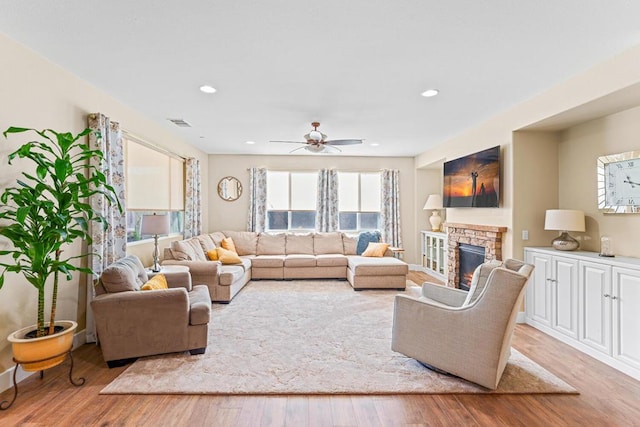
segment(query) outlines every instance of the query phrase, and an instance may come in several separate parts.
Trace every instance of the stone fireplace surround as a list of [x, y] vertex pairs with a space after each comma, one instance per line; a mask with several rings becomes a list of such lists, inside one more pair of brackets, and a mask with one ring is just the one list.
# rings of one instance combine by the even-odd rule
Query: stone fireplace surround
[[447, 253], [447, 264], [448, 268], [447, 287], [452, 287], [457, 288], [459, 281], [459, 252], [458, 247], [460, 243], [485, 247], [485, 262], [496, 259], [502, 261], [502, 235], [507, 231], [507, 227], [491, 226], [471, 224], [451, 223], [447, 223], [443, 225], [446, 228], [448, 244]]

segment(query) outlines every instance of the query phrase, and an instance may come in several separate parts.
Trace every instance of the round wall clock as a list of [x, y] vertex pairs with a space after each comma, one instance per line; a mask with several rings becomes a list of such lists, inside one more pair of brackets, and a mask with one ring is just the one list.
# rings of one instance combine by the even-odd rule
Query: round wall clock
[[599, 157], [597, 162], [598, 184], [598, 208], [605, 213], [640, 213], [640, 151], [632, 151], [624, 153], [604, 156]]

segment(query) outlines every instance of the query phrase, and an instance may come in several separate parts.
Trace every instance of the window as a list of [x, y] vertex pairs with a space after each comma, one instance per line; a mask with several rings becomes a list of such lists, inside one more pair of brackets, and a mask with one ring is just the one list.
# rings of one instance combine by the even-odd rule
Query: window
[[271, 231], [286, 230], [306, 230], [310, 231], [315, 229], [317, 186], [317, 172], [301, 172], [267, 171], [267, 230]]
[[379, 229], [380, 211], [381, 177], [380, 172], [370, 173], [346, 172], [338, 172], [339, 202], [339, 227], [341, 231], [353, 231], [372, 230]]
[[124, 140], [125, 146], [126, 178], [125, 195], [127, 215], [127, 243], [150, 238], [140, 235], [141, 220], [143, 215], [148, 214], [169, 212], [170, 217], [171, 233], [184, 233], [184, 164], [183, 160], [153, 147], [141, 141], [136, 140], [129, 136], [125, 136]]

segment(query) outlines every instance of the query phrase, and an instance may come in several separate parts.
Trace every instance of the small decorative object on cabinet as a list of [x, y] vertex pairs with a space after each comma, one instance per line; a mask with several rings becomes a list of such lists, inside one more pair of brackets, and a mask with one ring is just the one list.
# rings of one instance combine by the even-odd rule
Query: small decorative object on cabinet
[[444, 281], [446, 281], [447, 269], [447, 234], [442, 232], [426, 231], [421, 231], [422, 261], [422, 265], [426, 270], [427, 273]]
[[528, 324], [633, 377], [640, 380], [640, 348], [637, 337], [640, 320], [640, 272], [640, 259], [623, 257], [601, 258], [598, 253], [584, 251], [562, 252], [549, 248], [525, 248], [525, 261], [536, 266], [526, 290], [525, 316]]
[[601, 248], [600, 253], [599, 255], [603, 257], [614, 257], [613, 240], [611, 237], [607, 236], [602, 236], [600, 240], [601, 240]]
[[599, 157], [597, 161], [598, 191], [598, 207], [604, 213], [636, 213], [640, 212], [640, 151], [631, 151], [631, 152], [609, 155]]

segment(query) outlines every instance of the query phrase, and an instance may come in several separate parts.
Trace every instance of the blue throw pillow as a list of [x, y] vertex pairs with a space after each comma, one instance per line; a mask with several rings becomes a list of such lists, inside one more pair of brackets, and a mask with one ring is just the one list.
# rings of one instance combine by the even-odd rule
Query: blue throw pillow
[[361, 255], [366, 249], [370, 242], [376, 243], [380, 242], [381, 234], [379, 231], [372, 231], [368, 232], [361, 232], [359, 235], [356, 251], [357, 255]]

